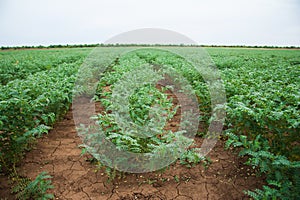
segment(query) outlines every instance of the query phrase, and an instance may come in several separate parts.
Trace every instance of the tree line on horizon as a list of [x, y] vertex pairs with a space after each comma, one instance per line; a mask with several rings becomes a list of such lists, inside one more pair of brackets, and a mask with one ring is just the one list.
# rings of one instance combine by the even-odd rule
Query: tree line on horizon
[[32, 46], [25, 45], [21, 46], [1, 46], [1, 50], [22, 49], [40, 49], [61, 48], [75, 48], [96, 47], [121, 47], [142, 46], [147, 46], [151, 47], [151, 46], [155, 47], [160, 46], [184, 47], [214, 47], [235, 48], [265, 48], [292, 49], [300, 49], [300, 46], [279, 46], [259, 45], [252, 45], [254, 46], [248, 45], [208, 45], [188, 44], [118, 44], [120, 43], [112, 44], [105, 44], [102, 43], [98, 44], [71, 44], [73, 45], [67, 44], [57, 44], [45, 46], [44, 45]]

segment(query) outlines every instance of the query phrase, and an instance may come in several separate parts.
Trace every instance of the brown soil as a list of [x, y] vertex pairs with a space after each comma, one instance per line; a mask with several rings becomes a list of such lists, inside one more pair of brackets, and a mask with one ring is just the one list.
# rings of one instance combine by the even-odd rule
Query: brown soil
[[[97, 168], [96, 165], [90, 162], [92, 157], [88, 154], [82, 155], [79, 146], [83, 141], [78, 137], [73, 119], [72, 109], [71, 108], [62, 121], [58, 122], [50, 132], [42, 138], [38, 140], [36, 147], [30, 152], [26, 154], [25, 158], [18, 170], [20, 174], [34, 179], [40, 172], [46, 171], [53, 177], [52, 182], [55, 188], [50, 192], [54, 194], [56, 199], [72, 199], [77, 200], [88, 199], [133, 200], [138, 199], [145, 200], [172, 199], [176, 200], [221, 199], [229, 200], [238, 199], [249, 199], [242, 191], [260, 188], [263, 184], [265, 180], [261, 177], [256, 177], [254, 171], [249, 167], [244, 165], [245, 159], [239, 158], [233, 150], [224, 150], [224, 141], [220, 140], [208, 155], [211, 160], [211, 164], [205, 170], [205, 166], [200, 164], [190, 168], [182, 165], [178, 162], [173, 164], [163, 171], [140, 174], [126, 174], [109, 182], [104, 169]], [[0, 198], [15, 199], [10, 193], [10, 186], [7, 184], [8, 180], [3, 174], [0, 178]], [[201, 144], [201, 139], [196, 137], [195, 142], [199, 147]], [[169, 127], [175, 127], [172, 121]], [[98, 104], [97, 111], [102, 111]], [[83, 106], [81, 109], [89, 109]]]

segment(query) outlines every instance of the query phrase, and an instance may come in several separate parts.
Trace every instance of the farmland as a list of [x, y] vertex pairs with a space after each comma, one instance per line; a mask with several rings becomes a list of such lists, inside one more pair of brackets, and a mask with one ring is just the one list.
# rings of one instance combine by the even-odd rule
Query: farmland
[[[118, 182], [125, 181], [142, 189], [135, 193], [149, 198], [158, 192], [176, 190], [175, 194], [159, 193], [161, 199], [180, 198], [201, 198], [196, 193], [202, 191], [205, 196], [212, 199], [219, 198], [241, 199], [247, 196], [256, 199], [297, 199], [300, 195], [300, 144], [299, 128], [300, 104], [300, 51], [281, 49], [205, 48], [219, 72], [224, 85], [226, 96], [226, 116], [222, 134], [218, 135], [217, 152], [213, 151], [204, 158], [196, 153], [208, 131], [212, 113], [210, 93], [206, 83], [202, 76], [183, 58], [166, 51], [150, 48], [132, 51], [115, 59], [97, 78], [95, 92], [91, 95], [88, 87], [74, 87], [78, 82], [78, 74], [84, 76], [90, 72], [79, 69], [93, 49], [89, 48], [73, 48], [67, 49], [57, 49], [0, 51], [0, 161], [0, 172], [10, 178], [2, 179], [18, 186], [13, 189], [18, 197], [27, 195], [29, 200], [33, 195], [42, 196], [47, 194], [38, 190], [34, 192], [26, 187], [38, 175], [37, 171], [48, 171], [53, 178], [54, 188], [60, 188], [68, 180], [58, 178], [60, 172], [51, 167], [47, 170], [33, 169], [46, 166], [49, 158], [54, 166], [54, 161], [62, 157], [52, 157], [57, 147], [70, 150], [69, 155], [65, 152], [66, 157], [71, 156], [79, 162], [72, 162], [72, 166], [78, 164], [82, 167], [91, 170], [85, 174], [86, 180], [98, 174], [105, 174], [87, 188], [95, 187], [96, 182], [106, 186], [98, 192], [103, 198], [128, 199], [133, 198], [134, 191], [123, 186], [119, 194], [107, 191], [117, 191]], [[179, 157], [175, 162], [162, 163], [169, 166], [156, 172], [146, 173], [138, 176], [139, 180], [135, 179], [134, 175], [117, 171], [113, 167], [121, 169], [131, 158], [110, 165], [111, 158], [93, 151], [99, 140], [99, 135], [87, 134], [83, 131], [79, 131], [82, 141], [78, 138], [73, 119], [71, 104], [75, 93], [84, 102], [96, 101], [96, 114], [92, 119], [103, 133], [100, 139], [107, 139], [120, 149], [136, 153], [145, 153], [152, 158], [165, 151], [165, 157]], [[165, 78], [166, 68], [156, 66], [167, 66], [185, 78], [199, 103], [197, 108], [201, 114], [198, 119], [200, 123], [193, 140], [186, 136], [178, 128], [183, 113], [178, 96], [171, 87], [151, 83]], [[233, 180], [232, 171], [237, 170], [245, 174], [249, 173], [255, 175], [250, 177], [242, 177], [244, 182], [239, 185], [240, 178], [222, 185], [224, 180], [208, 174], [217, 172], [220, 168], [224, 171], [223, 176]], [[73, 195], [78, 198], [88, 198], [78, 196], [80, 192], [63, 194], [63, 190], [56, 193], [51, 190], [51, 185], [48, 181], [45, 187], [57, 197], [64, 198]], [[140, 88], [130, 82], [137, 76], [132, 76], [133, 71], [145, 74], [140, 78], [146, 82]], [[121, 110], [133, 121], [129, 124], [113, 112]], [[125, 91], [132, 91], [128, 98], [128, 107], [117, 106], [124, 99]], [[198, 48], [177, 47], [177, 52], [188, 52], [189, 56]], [[134, 170], [144, 167], [142, 171], [147, 171], [145, 166], [135, 162]], [[90, 162], [83, 164], [80, 160], [81, 152], [90, 152], [81, 156]], [[145, 81], [154, 70], [157, 74], [152, 80]], [[184, 145], [192, 146], [183, 152], [177, 147]], [[35, 150], [43, 152], [48, 156], [36, 155]], [[68, 165], [67, 161], [60, 161], [60, 167]], [[75, 145], [71, 146], [67, 139], [74, 139]], [[54, 144], [47, 147], [51, 153], [44, 149], [46, 143]], [[144, 190], [154, 191], [151, 195], [143, 193]], [[204, 190], [193, 184], [206, 185]], [[45, 176], [39, 182], [47, 181], [49, 177]], [[235, 169], [233, 162], [241, 162]], [[188, 190], [194, 191], [196, 187], [195, 194], [189, 194]], [[83, 104], [79, 109], [88, 110]], [[0, 189], [8, 187], [1, 183]], [[212, 186], [216, 186], [219, 191], [214, 191]], [[172, 153], [175, 148], [179, 155]], [[29, 163], [39, 163], [32, 167]], [[81, 180], [79, 175], [73, 180]], [[23, 177], [28, 175], [32, 180]], [[189, 186], [185, 189], [183, 183]], [[175, 145], [171, 141], [178, 141]], [[108, 183], [102, 179], [109, 179]], [[156, 130], [149, 134], [150, 130]]]

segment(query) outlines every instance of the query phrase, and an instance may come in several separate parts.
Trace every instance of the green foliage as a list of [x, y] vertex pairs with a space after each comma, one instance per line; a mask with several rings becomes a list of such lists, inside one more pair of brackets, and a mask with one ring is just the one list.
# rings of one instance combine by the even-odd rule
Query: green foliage
[[166, 95], [158, 90], [152, 85], [147, 84], [137, 90], [130, 96], [129, 101], [129, 108], [130, 116], [133, 120], [134, 122], [139, 124], [140, 125], [144, 125], [149, 121], [150, 121], [149, 115], [149, 111], [154, 104], [161, 104], [165, 109], [170, 110], [172, 105], [171, 100], [168, 100]]
[[19, 181], [15, 187], [13, 188], [13, 192], [16, 193], [16, 198], [22, 200], [34, 199], [41, 200], [53, 199], [55, 195], [47, 193], [47, 190], [55, 188], [52, 185], [51, 180], [49, 180], [53, 177], [49, 176], [46, 172], [41, 172], [36, 178], [35, 180], [31, 181], [28, 179], [24, 178], [19, 180]]
[[[166, 142], [166, 138], [160, 137], [168, 133], [164, 130], [163, 130], [165, 122], [173, 117], [178, 107], [172, 108], [172, 99], [168, 99], [167, 95], [163, 92], [166, 88], [162, 87], [161, 90], [157, 89], [154, 84], [148, 83], [137, 87], [129, 97], [128, 100], [129, 114], [132, 121], [131, 123], [121, 121], [120, 117], [113, 112], [109, 111], [116, 109], [121, 113], [126, 113], [127, 112], [126, 108], [120, 107], [115, 108], [115, 103], [112, 102], [116, 99], [123, 101], [124, 97], [121, 93], [128, 90], [124, 85], [128, 85], [133, 78], [134, 70], [138, 69], [140, 74], [151, 74], [151, 72], [143, 72], [153, 66], [144, 64], [148, 63], [152, 63], [147, 56], [155, 58], [159, 55], [153, 50], [149, 55], [148, 51], [142, 51], [144, 50], [127, 54], [118, 60], [118, 62], [113, 65], [110, 70], [105, 72], [102, 77], [99, 84], [97, 93], [100, 95], [100, 100], [105, 107], [107, 112], [103, 114], [99, 114], [96, 118], [98, 124], [102, 127], [106, 134], [106, 138], [112, 141], [118, 148], [138, 153], [144, 153], [151, 152], [155, 146], [161, 145]], [[139, 126], [149, 126], [149, 129], [144, 129], [142, 134], [148, 136], [147, 138], [139, 137], [141, 130], [134, 128], [136, 123]], [[121, 92], [114, 92], [115, 97], [111, 97], [112, 91], [102, 91], [103, 86], [110, 86], [111, 90], [117, 90]], [[153, 109], [154, 105], [159, 106], [160, 110], [149, 113], [149, 109]], [[125, 76], [130, 76], [121, 83], [118, 81]], [[149, 134], [150, 129], [155, 132], [155, 135], [151, 136]], [[160, 128], [157, 123], [153, 123], [155, 120], [161, 122]], [[162, 78], [158, 76], [158, 80]], [[118, 124], [122, 124], [121, 128]], [[142, 65], [142, 68], [138, 68]]]
[[247, 163], [253, 167], [259, 169], [259, 174], [266, 173], [268, 185], [254, 191], [245, 191], [248, 195], [255, 199], [299, 199], [300, 194], [299, 179], [299, 152], [300, 147], [299, 122], [300, 110], [299, 112], [300, 92], [299, 77], [300, 73], [299, 62], [299, 51], [280, 50], [276, 51], [272, 50], [222, 49], [222, 51], [215, 49], [208, 49], [218, 68], [222, 70], [223, 78], [225, 82], [227, 101], [226, 135], [228, 136], [226, 147], [232, 146], [240, 149], [239, 155], [248, 157]]
[[248, 140], [246, 135], [242, 135], [238, 136], [233, 134], [234, 133], [227, 133], [228, 139], [226, 143], [226, 147], [229, 148], [231, 145], [235, 147], [242, 147], [242, 149], [239, 153], [240, 156], [249, 156], [248, 160], [246, 163], [254, 168], [258, 168], [261, 173], [265, 173], [267, 176], [267, 181], [268, 185], [264, 185], [262, 190], [257, 188], [255, 191], [246, 191], [245, 193], [255, 199], [300, 199], [300, 161], [289, 161], [285, 156], [279, 155], [274, 154], [269, 151], [270, 147], [268, 141], [260, 135], [257, 135], [254, 140]]
[[36, 137], [40, 137], [42, 133], [47, 133], [50, 128], [51, 127], [49, 127], [42, 124], [38, 126], [25, 133], [20, 135], [21, 136], [14, 135], [10, 135], [10, 138], [5, 138], [5, 134], [1, 135], [2, 141], [1, 145], [0, 160], [0, 170], [4, 169], [5, 170], [10, 171], [15, 164], [19, 162], [20, 158], [22, 158], [23, 154], [24, 154], [24, 150], [30, 150], [32, 142], [34, 142], [35, 138]]
[[[220, 71], [226, 88], [227, 104], [226, 135], [228, 136], [227, 147], [231, 146], [240, 148], [240, 155], [249, 157], [248, 164], [259, 169], [258, 171], [267, 175], [268, 185], [254, 191], [250, 191], [246, 193], [256, 199], [299, 199], [299, 173], [300, 147], [299, 143], [300, 89], [299, 81], [300, 73], [300, 53], [296, 50], [287, 50], [224, 48], [206, 48], [208, 52]], [[8, 170], [17, 163], [24, 150], [30, 149], [30, 144], [36, 136], [46, 132], [60, 116], [64, 114], [69, 107], [75, 76], [79, 66], [90, 49], [51, 49], [53, 50], [1, 51], [0, 58], [0, 170]], [[211, 113], [210, 94], [208, 88], [201, 75], [184, 58], [159, 50], [144, 49], [126, 54], [119, 58], [109, 67], [107, 71], [101, 74], [95, 99], [99, 99], [106, 109], [105, 113], [94, 117], [106, 133], [106, 137], [121, 148], [134, 152], [153, 153], [152, 157], [171, 148], [177, 151], [176, 146], [172, 145], [172, 140], [180, 140], [184, 143], [190, 143], [182, 132], [174, 133], [165, 131], [160, 127], [155, 127], [157, 134], [149, 138], [140, 138], [120, 127], [111, 111], [114, 107], [112, 92], [117, 86], [122, 90], [117, 83], [127, 73], [140, 67], [148, 65], [154, 70], [163, 72], [160, 66], [173, 69], [178, 73], [185, 77], [194, 90], [198, 98], [201, 115], [201, 123], [208, 125]], [[134, 124], [145, 125], [149, 124], [151, 108], [158, 104], [162, 109], [153, 115], [158, 116], [163, 113], [167, 115], [166, 121], [174, 116], [177, 109], [172, 107], [171, 100], [167, 98], [163, 91], [170, 88], [157, 89], [153, 84], [145, 84], [135, 89], [134, 93], [129, 98], [130, 117]], [[199, 160], [192, 151], [187, 151], [182, 157], [183, 161], [189, 164], [197, 163]], [[199, 49], [193, 47], [186, 47], [179, 50], [191, 54]], [[74, 88], [80, 93], [89, 88]], [[110, 91], [101, 91], [104, 86], [110, 87]], [[95, 67], [91, 73], [95, 73], [100, 70]], [[115, 176], [113, 171], [108, 171], [111, 177]], [[207, 126], [200, 131], [205, 132]], [[81, 74], [88, 75], [89, 71]]]
[[[19, 78], [17, 69], [13, 67], [8, 63], [3, 63], [3, 68], [1, 68], [0, 74], [6, 77], [10, 77], [9, 74], [16, 72], [14, 78], [5, 81], [4, 85], [0, 85], [0, 171], [10, 172], [23, 156], [25, 150], [29, 150], [32, 142], [43, 133], [47, 133], [50, 128], [58, 118], [66, 113], [72, 100], [72, 92], [76, 73], [79, 65], [82, 61], [82, 59], [86, 52], [76, 51], [59, 51], [51, 51], [43, 53], [45, 51], [29, 51], [1, 52], [0, 56], [5, 58], [3, 62], [10, 62], [9, 60], [18, 59], [18, 64], [23, 63], [21, 67], [23, 76]], [[44, 68], [42, 63], [47, 66], [51, 65], [43, 62], [48, 59], [52, 66]], [[28, 61], [28, 55], [30, 58]]]
[[13, 51], [0, 51], [0, 84], [5, 85], [9, 82], [16, 79], [20, 79], [22, 80], [26, 79], [29, 75], [37, 73], [37, 72], [46, 71], [56, 67], [62, 64], [70, 64], [78, 62], [78, 60], [82, 60], [83, 56], [89, 52], [89, 49], [57, 49], [55, 50], [46, 50], [48, 51], [40, 50], [29, 50], [23, 51], [25, 50]]
[[204, 157], [200, 157], [199, 154], [198, 152], [197, 154], [197, 149], [191, 149], [189, 150], [188, 150], [181, 155], [180, 159], [180, 163], [189, 167], [191, 167], [196, 164], [200, 163], [202, 161], [206, 159]]
[[[150, 50], [140, 50], [131, 52], [118, 59], [108, 70], [102, 73], [97, 92], [98, 97], [94, 98], [100, 100], [107, 111], [92, 117], [100, 127], [100, 131], [103, 131], [105, 139], [111, 141], [119, 150], [145, 154], [154, 160], [164, 157], [174, 156], [169, 153], [174, 152], [179, 157], [184, 151], [183, 146], [187, 147], [192, 143], [192, 139], [186, 137], [184, 131], [174, 131], [166, 130], [165, 126], [168, 122], [176, 113], [179, 106], [173, 105], [173, 100], [164, 92], [168, 90], [173, 91], [174, 87], [157, 86], [156, 83], [166, 77], [166, 73], [172, 75], [176, 74], [170, 70], [173, 64], [177, 63], [176, 67], [177, 73], [181, 73], [181, 70], [189, 71], [190, 66], [181, 58], [165, 51], [149, 49]], [[102, 135], [92, 136], [83, 127], [81, 134], [90, 147], [97, 146], [98, 143], [104, 139]], [[193, 151], [193, 156], [190, 150], [188, 156], [183, 156], [182, 159], [187, 165], [198, 164], [202, 159]], [[132, 162], [125, 159], [124, 158], [113, 162], [117, 169], [118, 163]], [[108, 163], [112, 163], [112, 161], [104, 155], [95, 155]], [[115, 172], [111, 169], [107, 169], [107, 173], [109, 177], [115, 177]], [[174, 79], [175, 85], [181, 81], [180, 79]], [[184, 126], [189, 126], [189, 122], [183, 121]], [[190, 81], [192, 79], [191, 73], [188, 73]], [[129, 115], [124, 117], [122, 113], [128, 113]], [[159, 61], [162, 57], [166, 60]], [[155, 165], [155, 163], [151, 163], [148, 165]], [[86, 146], [92, 152], [92, 149]], [[126, 96], [129, 92], [130, 96]], [[188, 90], [184, 88], [181, 90]], [[164, 61], [165, 63], [159, 64]]]
[[227, 103], [227, 124], [232, 133], [247, 135], [249, 139], [253, 139], [259, 134], [269, 140], [270, 151], [274, 153], [283, 155], [292, 160], [299, 160], [299, 145], [295, 145], [295, 141], [300, 141], [299, 128], [300, 123], [299, 121], [300, 109], [299, 111], [300, 94], [299, 75], [300, 77], [299, 58], [299, 51], [279, 50], [251, 50], [231, 49], [215, 52], [213, 48], [208, 50], [212, 52], [212, 57], [218, 67], [222, 70], [223, 78], [226, 87]]

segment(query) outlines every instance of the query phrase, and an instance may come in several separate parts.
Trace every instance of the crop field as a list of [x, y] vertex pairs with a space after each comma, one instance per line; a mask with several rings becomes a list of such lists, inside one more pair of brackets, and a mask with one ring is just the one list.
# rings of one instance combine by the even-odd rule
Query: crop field
[[[62, 48], [15, 50], [0, 50], [0, 199], [175, 199], [300, 199], [300, 50], [295, 49], [223, 48], [218, 47], [204, 48], [203, 53], [208, 59], [203, 63], [197, 58], [200, 47], [169, 47], [173, 52], [166, 48], [146, 47], [99, 47], [101, 54], [99, 58], [93, 55], [94, 48]], [[198, 153], [203, 151], [202, 144], [209, 140], [215, 141], [213, 147], [204, 155]], [[214, 135], [218, 128], [212, 127], [214, 120], [223, 124], [220, 134]], [[199, 71], [194, 65], [204, 66]], [[198, 111], [199, 116], [189, 111]], [[117, 149], [112, 150], [111, 144]]]

